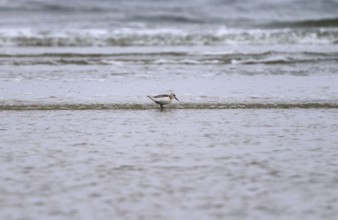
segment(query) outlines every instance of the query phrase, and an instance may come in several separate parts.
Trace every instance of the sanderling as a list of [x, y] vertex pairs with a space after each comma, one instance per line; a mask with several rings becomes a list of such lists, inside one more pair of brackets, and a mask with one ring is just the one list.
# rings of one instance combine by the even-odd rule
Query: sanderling
[[156, 103], [160, 105], [160, 109], [163, 110], [163, 105], [167, 105], [167, 104], [171, 103], [172, 99], [174, 98], [178, 101], [179, 101], [175, 95], [174, 93], [170, 93], [172, 94], [168, 94], [153, 96], [146, 96], [148, 97], [154, 101]]

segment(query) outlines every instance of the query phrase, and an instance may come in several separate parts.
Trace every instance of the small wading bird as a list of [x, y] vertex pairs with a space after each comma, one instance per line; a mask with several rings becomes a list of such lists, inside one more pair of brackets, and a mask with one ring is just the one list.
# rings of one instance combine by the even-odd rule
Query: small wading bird
[[177, 99], [175, 100], [179, 101], [174, 93], [170, 93], [172, 94], [168, 94], [153, 96], [146, 96], [155, 102], [156, 103], [160, 105], [160, 109], [163, 110], [164, 108], [163, 106], [168, 104], [171, 103], [172, 99]]

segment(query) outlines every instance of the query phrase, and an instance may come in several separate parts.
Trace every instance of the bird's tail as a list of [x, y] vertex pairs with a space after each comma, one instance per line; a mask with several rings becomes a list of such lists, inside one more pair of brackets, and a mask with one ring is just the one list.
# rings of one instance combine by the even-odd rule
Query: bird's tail
[[157, 104], [159, 104], [161, 109], [162, 111], [163, 109], [163, 104], [157, 101], [154, 97], [150, 96], [146, 96], [149, 98]]
[[154, 98], [150, 96], [146, 96], [152, 100], [154, 100]]

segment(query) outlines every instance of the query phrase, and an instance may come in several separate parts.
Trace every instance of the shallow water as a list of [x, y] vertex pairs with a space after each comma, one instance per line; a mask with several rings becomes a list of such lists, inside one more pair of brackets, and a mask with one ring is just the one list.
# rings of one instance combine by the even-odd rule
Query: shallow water
[[[337, 165], [338, 61], [338, 0], [315, 1], [309, 2], [289, 0], [263, 0], [241, 1], [206, 0], [167, 1], [137, 0], [122, 1], [90, 0], [36, 0], [26, 1], [13, 0], [0, 2], [0, 219], [12, 220], [35, 219], [230, 219], [336, 219], [338, 212]], [[180, 101], [171, 103], [163, 112], [146, 96], [174, 92]]]
[[1, 144], [0, 215], [2, 219], [138, 219], [211, 219], [245, 219], [249, 218], [266, 219], [286, 219], [295, 218], [318, 219], [335, 219], [338, 213], [337, 206], [337, 176], [338, 172], [337, 153], [338, 139], [336, 133], [338, 126], [336, 118], [338, 111], [334, 109], [255, 109], [193, 110], [167, 109], [162, 112], [156, 109], [147, 110], [33, 111], [1, 111]]

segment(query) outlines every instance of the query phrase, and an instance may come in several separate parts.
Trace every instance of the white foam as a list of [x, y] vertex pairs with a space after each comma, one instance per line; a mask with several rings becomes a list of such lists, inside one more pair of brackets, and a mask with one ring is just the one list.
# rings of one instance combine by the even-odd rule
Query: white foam
[[337, 42], [336, 30], [327, 28], [315, 29], [255, 29], [230, 29], [222, 27], [215, 29], [197, 30], [199, 29], [169, 28], [128, 28], [121, 28], [108, 30], [104, 29], [50, 30], [42, 30], [25, 28], [11, 29], [0, 29], [0, 44], [3, 46], [30, 46], [34, 45], [55, 46], [96, 46], [129, 45], [226, 45], [249, 44], [331, 44]]

